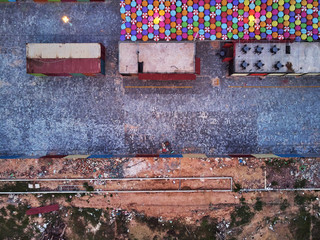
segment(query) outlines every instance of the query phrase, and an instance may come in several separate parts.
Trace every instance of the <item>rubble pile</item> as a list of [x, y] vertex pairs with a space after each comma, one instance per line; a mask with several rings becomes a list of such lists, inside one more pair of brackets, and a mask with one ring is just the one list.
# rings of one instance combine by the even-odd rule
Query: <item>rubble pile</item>
[[300, 163], [298, 166], [298, 171], [296, 171], [295, 176], [297, 178], [306, 179], [308, 183], [307, 182], [307, 187], [319, 187], [320, 183], [320, 162], [315, 159], [301, 159]]
[[54, 223], [50, 223], [45, 225], [45, 229], [43, 229], [43, 232], [41, 238], [40, 236], [40, 240], [61, 240], [65, 239], [64, 237], [67, 226], [64, 222], [60, 221], [55, 221]]
[[68, 170], [72, 172], [74, 174], [80, 174], [83, 176], [92, 176], [100, 178], [110, 178], [108, 177], [115, 178], [120, 178], [124, 177], [123, 172], [123, 164], [129, 160], [125, 158], [124, 159], [120, 158], [114, 158], [112, 159], [79, 159], [75, 161], [76, 160], [67, 160], [63, 162], [64, 167], [63, 170], [68, 171]]
[[121, 215], [125, 216], [126, 222], [130, 222], [133, 218], [135, 216], [135, 212], [131, 212], [124, 210], [123, 210], [120, 208], [114, 208], [116, 209], [112, 209], [110, 213], [110, 223], [113, 223], [115, 221], [117, 216]]

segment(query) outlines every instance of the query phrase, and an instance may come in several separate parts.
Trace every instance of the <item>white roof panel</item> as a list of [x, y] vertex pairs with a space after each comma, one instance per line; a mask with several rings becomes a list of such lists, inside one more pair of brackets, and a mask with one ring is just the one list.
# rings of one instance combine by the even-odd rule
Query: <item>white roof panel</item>
[[143, 62], [143, 73], [195, 73], [195, 43], [119, 43], [119, 70], [121, 74], [138, 74], [138, 62]]
[[26, 52], [27, 58], [101, 58], [101, 48], [100, 44], [96, 43], [28, 43], [26, 47]]
[[[254, 42], [252, 43], [235, 43], [234, 70], [235, 73], [285, 73], [297, 75], [305, 73], [320, 73], [320, 42], [304, 42], [282, 43], [266, 43]], [[262, 47], [263, 49], [261, 54], [256, 54], [254, 49], [258, 46]], [[275, 55], [269, 50], [275, 45], [279, 50]], [[264, 65], [262, 68], [258, 69], [255, 65], [260, 60]], [[279, 70], [274, 67], [278, 60], [283, 66]], [[250, 65], [246, 69], [242, 69], [241, 64], [244, 61]], [[250, 50], [245, 54], [242, 49], [246, 45]], [[289, 68], [290, 64], [292, 69]]]

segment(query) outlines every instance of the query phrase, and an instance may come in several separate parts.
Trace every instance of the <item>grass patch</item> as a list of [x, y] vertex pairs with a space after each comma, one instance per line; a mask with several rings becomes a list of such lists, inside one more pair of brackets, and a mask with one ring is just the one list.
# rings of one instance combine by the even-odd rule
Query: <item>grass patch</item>
[[302, 208], [300, 208], [298, 215], [293, 218], [290, 222], [290, 230], [293, 234], [293, 235], [296, 240], [309, 239], [310, 239], [311, 218], [311, 216], [309, 212]]
[[102, 209], [88, 208], [80, 208], [72, 207], [72, 215], [70, 215], [74, 218], [83, 218], [85, 224], [91, 223], [94, 227], [95, 226], [98, 224], [102, 214]]
[[[116, 234], [115, 227], [117, 223], [117, 234], [127, 233], [127, 228], [123, 229], [123, 224], [128, 224], [124, 222], [126, 221], [125, 217], [116, 217], [116, 221], [112, 223], [109, 220], [109, 215], [108, 211], [103, 211], [102, 209], [86, 208], [81, 208], [71, 207], [72, 214], [70, 220], [71, 226], [74, 233], [78, 236], [71, 239], [75, 239], [83, 240], [84, 239], [89, 240], [116, 239], [115, 232]], [[94, 233], [88, 231], [88, 223], [95, 227], [100, 221], [101, 225], [98, 231]]]
[[272, 181], [271, 184], [271, 186], [278, 186], [278, 182], [276, 181]]
[[271, 158], [265, 161], [265, 162], [267, 166], [273, 167], [277, 168], [288, 167], [293, 163], [295, 163], [295, 160], [291, 159], [287, 159], [289, 160], [275, 158]]
[[137, 221], [142, 223], [146, 223], [147, 225], [152, 231], [159, 230], [161, 229], [162, 225], [163, 224], [159, 223], [158, 218], [154, 217], [150, 217], [143, 215], [137, 215], [136, 218]]
[[[73, 232], [77, 234], [77, 235], [81, 237], [85, 237], [86, 233], [86, 226], [85, 222], [81, 216], [81, 212], [77, 210], [79, 209], [73, 207], [72, 209], [72, 213], [70, 219], [71, 220], [69, 224], [71, 225]], [[79, 239], [81, 239], [80, 237]]]
[[99, 222], [102, 212], [102, 209], [87, 208], [82, 212], [84, 219], [88, 222], [89, 222], [94, 226], [96, 226]]
[[[8, 211], [7, 212], [4, 208], [1, 210], [0, 223], [1, 221], [0, 228], [0, 239], [30, 239], [35, 236], [34, 235], [31, 230], [27, 229], [27, 228], [29, 224], [29, 217], [25, 213], [27, 209], [27, 206], [21, 204], [16, 207], [12, 205], [8, 205], [7, 209]], [[6, 216], [5, 218], [2, 216]]]
[[[0, 188], [0, 192], [28, 192], [28, 183], [26, 182], [15, 182], [11, 183], [7, 183], [1, 186]], [[33, 190], [34, 192], [34, 189]]]
[[103, 211], [104, 217], [107, 219], [107, 222], [102, 222], [101, 220], [101, 226], [99, 230], [98, 230], [94, 236], [95, 238], [93, 239], [115, 239], [115, 223], [111, 223], [108, 221], [109, 219], [109, 215], [108, 211]]
[[153, 217], [149, 217], [142, 215], [136, 215], [136, 219], [138, 222], [145, 223], [153, 232], [157, 231], [165, 234], [163, 238], [159, 238], [157, 235], [154, 239], [176, 239], [183, 240], [198, 239], [202, 239], [215, 240], [216, 238], [217, 227], [217, 223], [216, 219], [206, 216], [201, 219], [198, 225], [186, 225], [177, 220], [173, 220], [172, 222], [163, 221], [165, 222], [159, 222], [157, 218]]
[[[66, 193], [60, 192], [62, 193], [58, 193], [52, 194], [53, 193], [44, 194], [43, 193], [41, 197], [39, 197], [39, 201], [41, 204], [42, 205], [47, 205], [48, 203], [49, 200], [51, 202], [49, 203], [55, 202], [55, 199], [58, 199], [65, 198], [66, 202], [72, 202], [73, 197], [77, 194], [71, 193]], [[55, 195], [54, 196], [54, 197], [51, 196]]]
[[116, 218], [117, 232], [119, 234], [127, 234], [128, 230], [128, 224], [126, 220], [126, 216], [121, 212], [123, 211], [118, 211], [117, 214]]
[[316, 216], [311, 216], [311, 218], [313, 226], [311, 234], [312, 234], [312, 239], [319, 239], [320, 233], [320, 219], [315, 217]]
[[217, 226], [217, 222], [216, 219], [213, 219], [208, 216], [207, 216], [203, 218], [202, 217], [200, 227], [197, 227], [195, 231], [195, 235], [199, 238], [197, 239], [216, 239]]

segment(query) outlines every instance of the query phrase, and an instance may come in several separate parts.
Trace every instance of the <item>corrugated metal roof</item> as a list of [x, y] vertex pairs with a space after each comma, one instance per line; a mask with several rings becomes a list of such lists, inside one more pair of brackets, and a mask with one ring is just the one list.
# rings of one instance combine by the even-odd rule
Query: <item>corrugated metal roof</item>
[[59, 205], [57, 204], [52, 204], [54, 205], [50, 205], [42, 207], [32, 208], [26, 211], [27, 216], [28, 215], [32, 215], [42, 213], [46, 213], [59, 210]]
[[26, 47], [26, 54], [27, 58], [53, 58], [51, 59], [60, 58], [101, 58], [101, 45], [98, 43], [28, 43]]
[[74, 59], [61, 59], [60, 60], [54, 59], [27, 59], [27, 73], [34, 73], [51, 74], [74, 73], [91, 73], [96, 74], [101, 72], [101, 59], [92, 58], [90, 59]]

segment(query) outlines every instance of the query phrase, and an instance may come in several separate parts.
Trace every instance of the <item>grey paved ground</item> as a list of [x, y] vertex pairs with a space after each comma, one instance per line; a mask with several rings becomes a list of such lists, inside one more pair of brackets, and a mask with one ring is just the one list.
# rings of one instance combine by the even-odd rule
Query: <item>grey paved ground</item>
[[[210, 42], [198, 43], [197, 54], [202, 60], [202, 74], [195, 82], [179, 82], [167, 83], [154, 81], [150, 82], [121, 77], [117, 71], [117, 42], [120, 36], [120, 18], [118, 1], [114, 0], [106, 3], [63, 3], [41, 4], [28, 3], [0, 4], [0, 154], [93, 153], [137, 153], [156, 152], [161, 141], [168, 139], [178, 152], [205, 152], [209, 154], [236, 153], [308, 153], [320, 152], [320, 88], [231, 88], [231, 86], [320, 86], [319, 78], [232, 78], [226, 77], [227, 65], [222, 64]], [[101, 42], [107, 47], [106, 76], [97, 78], [34, 77], [26, 74], [25, 46], [26, 42]], [[149, 86], [193, 86], [189, 89], [132, 89], [125, 86]], [[64, 14], [70, 17], [72, 26], [62, 23], [61, 18]], [[220, 86], [213, 86], [212, 78], [220, 78]]]

